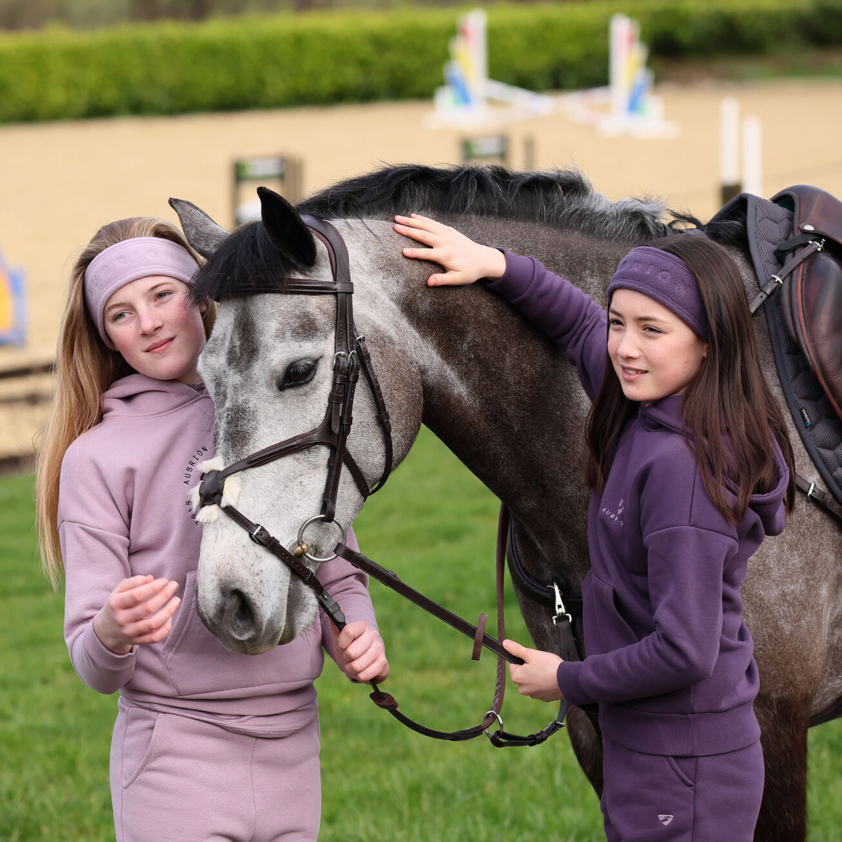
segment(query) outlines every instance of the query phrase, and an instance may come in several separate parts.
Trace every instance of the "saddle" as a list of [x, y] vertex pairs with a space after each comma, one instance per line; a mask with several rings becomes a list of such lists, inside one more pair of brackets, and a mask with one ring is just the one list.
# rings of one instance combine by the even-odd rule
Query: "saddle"
[[779, 244], [776, 252], [787, 260], [783, 270], [796, 260], [796, 265], [782, 277], [780, 293], [780, 313], [788, 334], [805, 356], [837, 415], [842, 419], [842, 261], [842, 202], [819, 188], [799, 184], [778, 193], [770, 200], [793, 212], [793, 237]]
[[[802, 441], [830, 495], [814, 482], [796, 473], [796, 484], [809, 498], [842, 520], [842, 349], [842, 203], [821, 189], [801, 185], [782, 190], [769, 201], [750, 194], [741, 194], [730, 201], [703, 227], [706, 234], [744, 225], [753, 267], [761, 289], [750, 305], [752, 313], [763, 306], [781, 387]], [[842, 717], [842, 698], [810, 718], [810, 727]]]
[[744, 223], [751, 261], [761, 289], [750, 304], [752, 314], [762, 307], [767, 321], [781, 387], [803, 443], [830, 494], [817, 487], [817, 483], [797, 475], [796, 483], [808, 496], [842, 519], [842, 328], [842, 203], [826, 192], [813, 186], [799, 185], [780, 191], [770, 201], [744, 192], [733, 198], [703, 227], [706, 232]]

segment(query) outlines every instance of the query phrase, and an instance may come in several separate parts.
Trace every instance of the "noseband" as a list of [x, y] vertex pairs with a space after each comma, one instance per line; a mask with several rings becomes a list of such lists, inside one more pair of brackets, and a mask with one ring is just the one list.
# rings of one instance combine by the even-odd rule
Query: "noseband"
[[[248, 532], [251, 539], [270, 551], [311, 589], [322, 608], [340, 631], [346, 624], [344, 614], [311, 569], [302, 562], [301, 557], [319, 564], [337, 558], [336, 552], [324, 558], [311, 555], [303, 534], [312, 522], [336, 523], [342, 534], [336, 548], [347, 561], [474, 640], [473, 660], [478, 660], [481, 646], [498, 654], [497, 684], [493, 703], [480, 724], [461, 731], [443, 732], [422, 726], [397, 711], [398, 702], [372, 682], [372, 700], [414, 731], [439, 739], [461, 741], [485, 734], [496, 747], [538, 745], [562, 727], [567, 705], [563, 700], [557, 717], [542, 731], [523, 737], [504, 732], [500, 711], [503, 699], [505, 678], [504, 661], [519, 664], [524, 662], [508, 653], [499, 641], [484, 633], [486, 615], [481, 615], [476, 627], [409, 587], [392, 573], [344, 544], [347, 529], [334, 518], [341, 468], [346, 466], [364, 499], [383, 488], [393, 467], [393, 448], [389, 415], [364, 337], [355, 328], [352, 305], [353, 286], [347, 249], [339, 232], [327, 221], [302, 214], [302, 220], [327, 249], [331, 265], [332, 281], [301, 278], [286, 279], [283, 287], [250, 288], [250, 292], [337, 296], [337, 311], [332, 385], [324, 418], [319, 427], [264, 448], [220, 470], [211, 470], [204, 474], [199, 487], [199, 507], [215, 505]], [[223, 503], [225, 480], [236, 473], [266, 464], [317, 445], [329, 447], [330, 452], [321, 513], [304, 521], [298, 532], [298, 547], [291, 553], [261, 525], [253, 522], [229, 502]], [[384, 470], [374, 487], [370, 486], [346, 446], [352, 423], [352, 411], [355, 391], [361, 370], [369, 384], [385, 446]], [[502, 516], [498, 541], [498, 634], [504, 636], [502, 583], [508, 516]], [[496, 721], [500, 726], [493, 735], [487, 730]]]

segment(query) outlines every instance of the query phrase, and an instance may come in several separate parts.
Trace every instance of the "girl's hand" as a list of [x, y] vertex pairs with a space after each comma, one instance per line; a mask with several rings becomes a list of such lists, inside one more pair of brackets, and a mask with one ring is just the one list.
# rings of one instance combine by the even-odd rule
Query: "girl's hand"
[[173, 596], [178, 589], [178, 583], [164, 578], [155, 579], [150, 575], [133, 577], [122, 580], [112, 592], [103, 607], [94, 618], [94, 630], [100, 640], [109, 650], [119, 655], [128, 654], [133, 646], [157, 643], [168, 635], [172, 627], [172, 618], [182, 600]]
[[331, 623], [337, 661], [348, 677], [359, 682], [382, 681], [389, 676], [389, 666], [385, 654], [385, 646], [379, 634], [368, 626], [366, 622], [361, 620], [347, 624], [341, 632]]
[[503, 646], [508, 652], [524, 660], [524, 665], [509, 664], [510, 677], [519, 689], [519, 693], [541, 701], [554, 701], [561, 700], [563, 696], [557, 682], [557, 669], [562, 660], [559, 656], [545, 651], [527, 648], [511, 640], [503, 640]]
[[502, 276], [506, 269], [506, 260], [504, 255], [496, 249], [476, 243], [456, 230], [426, 217], [411, 213], [410, 217], [396, 216], [394, 229], [397, 233], [415, 240], [429, 247], [423, 248], [405, 248], [401, 251], [405, 257], [425, 260], [441, 264], [445, 268], [445, 273], [431, 275], [426, 283], [430, 286], [470, 284], [481, 278], [496, 279]]

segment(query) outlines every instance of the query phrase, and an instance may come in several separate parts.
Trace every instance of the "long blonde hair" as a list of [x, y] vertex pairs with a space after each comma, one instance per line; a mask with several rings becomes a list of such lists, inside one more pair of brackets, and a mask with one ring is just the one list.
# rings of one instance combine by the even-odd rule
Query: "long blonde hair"
[[[77, 437], [100, 422], [102, 395], [114, 381], [133, 372], [120, 353], [110, 349], [103, 343], [85, 305], [84, 288], [85, 273], [92, 260], [108, 247], [125, 240], [140, 237], [158, 237], [172, 241], [188, 250], [198, 262], [200, 258], [190, 247], [179, 230], [167, 220], [143, 217], [134, 217], [113, 222], [101, 227], [79, 256], [72, 271], [67, 302], [61, 323], [55, 368], [55, 388], [48, 420], [40, 436], [36, 460], [36, 520], [43, 566], [54, 587], [58, 587], [64, 570], [57, 525], [57, 517], [61, 464], [66, 451]], [[203, 316], [205, 333], [208, 337], [215, 317], [215, 306], [210, 306]]]

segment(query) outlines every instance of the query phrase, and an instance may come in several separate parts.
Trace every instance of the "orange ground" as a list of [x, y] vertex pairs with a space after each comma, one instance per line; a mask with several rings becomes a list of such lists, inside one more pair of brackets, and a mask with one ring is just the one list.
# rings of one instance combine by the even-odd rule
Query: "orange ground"
[[[659, 87], [667, 119], [678, 122], [682, 130], [677, 138], [639, 140], [626, 137], [604, 137], [560, 113], [489, 129], [426, 128], [424, 122], [432, 102], [389, 103], [159, 118], [132, 118], [0, 127], [0, 247], [9, 265], [26, 267], [30, 318], [28, 345], [22, 349], [0, 346], [0, 370], [53, 358], [66, 277], [75, 252], [104, 221], [142, 213], [176, 219], [166, 202], [169, 195], [192, 200], [225, 225], [232, 225], [231, 170], [234, 159], [280, 154], [302, 160], [304, 193], [387, 163], [420, 162], [439, 165], [459, 162], [462, 137], [506, 133], [510, 139], [510, 166], [526, 167], [527, 141], [532, 140], [534, 168], [577, 166], [610, 198], [644, 194], [663, 197], [671, 206], [707, 219], [719, 206], [719, 102], [725, 95], [738, 98], [742, 115], [758, 115], [763, 125], [763, 192], [766, 196], [794, 183], [812, 183], [842, 197], [842, 157], [838, 141], [842, 112], [842, 81], [794, 81], [742, 85], [714, 83]], [[0, 456], [25, 451], [43, 417], [43, 409], [17, 409], [0, 415]], [[30, 387], [0, 382], [0, 391], [28, 391]]]

